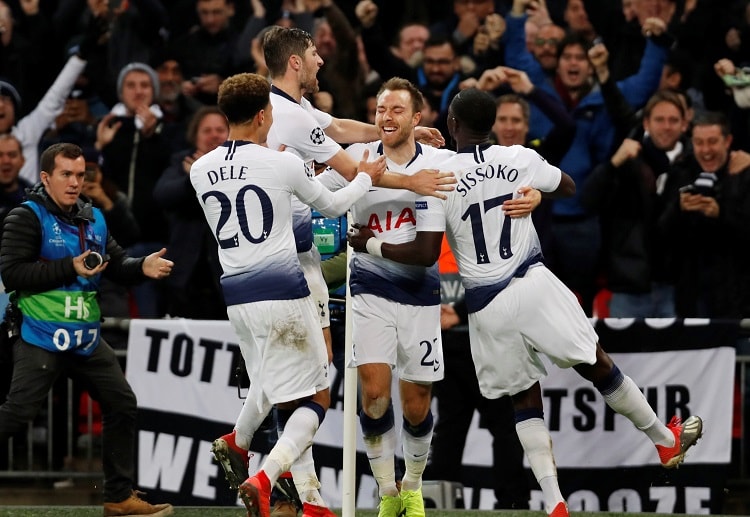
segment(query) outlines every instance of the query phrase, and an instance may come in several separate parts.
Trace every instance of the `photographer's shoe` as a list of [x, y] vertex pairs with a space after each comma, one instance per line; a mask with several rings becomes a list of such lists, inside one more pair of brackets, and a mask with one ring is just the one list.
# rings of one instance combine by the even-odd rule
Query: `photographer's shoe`
[[141, 499], [139, 495], [146, 495], [142, 492], [133, 490], [128, 498], [118, 503], [105, 502], [103, 506], [103, 513], [104, 517], [133, 517], [142, 516], [161, 517], [173, 514], [173, 507], [169, 504], [158, 504], [152, 505]]

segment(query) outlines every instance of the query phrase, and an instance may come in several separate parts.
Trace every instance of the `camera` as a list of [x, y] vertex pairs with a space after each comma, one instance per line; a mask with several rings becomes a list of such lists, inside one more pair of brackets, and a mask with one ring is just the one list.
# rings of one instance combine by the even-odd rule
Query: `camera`
[[84, 265], [87, 269], [92, 270], [109, 260], [109, 255], [105, 255], [103, 256], [97, 252], [92, 251], [89, 255], [84, 258]]

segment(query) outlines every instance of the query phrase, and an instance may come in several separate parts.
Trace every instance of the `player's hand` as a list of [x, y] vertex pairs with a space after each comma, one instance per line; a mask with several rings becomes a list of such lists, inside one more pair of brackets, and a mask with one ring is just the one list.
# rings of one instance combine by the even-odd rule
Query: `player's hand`
[[420, 126], [416, 126], [414, 131], [415, 133], [415, 138], [419, 143], [432, 146], [438, 148], [445, 146], [445, 139], [438, 129], [434, 128]]
[[419, 195], [436, 197], [440, 199], [447, 199], [447, 196], [441, 192], [449, 192], [454, 190], [457, 181], [453, 172], [440, 171], [436, 169], [422, 169], [407, 179], [409, 185], [408, 190], [414, 192]]
[[529, 186], [522, 186], [516, 191], [521, 194], [521, 197], [509, 200], [503, 202], [502, 209], [505, 215], [512, 218], [518, 218], [528, 216], [538, 207], [541, 202], [542, 198], [540, 191]]
[[457, 325], [461, 322], [459, 317], [455, 309], [452, 305], [448, 304], [441, 304], [440, 319], [441, 330], [446, 330], [451, 328]]
[[384, 154], [371, 162], [368, 161], [369, 155], [369, 149], [365, 149], [358, 167], [358, 172], [365, 172], [371, 177], [373, 185], [376, 185], [382, 177], [386, 170], [386, 160]]
[[374, 234], [371, 229], [356, 223], [347, 231], [347, 240], [354, 250], [358, 252], [367, 252], [366, 245], [368, 239], [374, 237]]

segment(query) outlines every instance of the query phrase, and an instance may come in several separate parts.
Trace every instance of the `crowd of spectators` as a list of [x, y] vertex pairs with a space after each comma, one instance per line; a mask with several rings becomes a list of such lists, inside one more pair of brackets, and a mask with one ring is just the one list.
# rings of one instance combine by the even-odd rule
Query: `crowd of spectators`
[[81, 145], [93, 173], [84, 192], [107, 214], [113, 236], [136, 257], [164, 247], [175, 264], [173, 277], [162, 285], [148, 282], [131, 291], [125, 307], [121, 291], [103, 303], [104, 315], [142, 317], [178, 316], [199, 319], [224, 319], [215, 242], [189, 185], [190, 163], [225, 139], [229, 127], [215, 106], [219, 83], [232, 74], [248, 71], [268, 75], [260, 44], [268, 26], [296, 26], [311, 33], [325, 64], [318, 75], [321, 90], [309, 98], [316, 107], [337, 117], [372, 122], [378, 85], [396, 75], [418, 84], [427, 105], [423, 120], [446, 135], [447, 107], [457, 91], [474, 86], [498, 97], [495, 138], [501, 145], [522, 144], [534, 147], [576, 180], [577, 196], [542, 204], [537, 215], [547, 265], [577, 294], [588, 315], [631, 317], [703, 317], [732, 319], [750, 317], [750, 89], [750, 13], [750, 0], [350, 0], [0, 0], [0, 218], [23, 199], [24, 189], [39, 180], [38, 155], [51, 143], [65, 141]]
[[[432, 124], [445, 132], [448, 103], [461, 88], [478, 87], [499, 96], [518, 92], [513, 83], [520, 71], [530, 78], [527, 142], [536, 145], [562, 130], [550, 115], [550, 105], [566, 112], [574, 125], [563, 128], [573, 139], [555, 163], [577, 180], [578, 196], [544, 206], [544, 254], [549, 265], [577, 294], [588, 314], [607, 315], [607, 306], [595, 301], [612, 292], [617, 316], [744, 317], [750, 313], [749, 281], [743, 248], [750, 209], [744, 188], [748, 156], [736, 151], [750, 151], [750, 75], [743, 65], [750, 65], [750, 0], [460, 0], [387, 2], [371, 0], [121, 0], [68, 0], [61, 2], [0, 0], [0, 133], [13, 133], [23, 149], [22, 180], [37, 181], [39, 151], [51, 142], [70, 141], [82, 146], [110, 185], [125, 196], [138, 227], [122, 236], [132, 254], [147, 253], [179, 238], [174, 235], [200, 223], [190, 219], [198, 204], [171, 191], [188, 169], [185, 160], [193, 160], [217, 139], [197, 131], [208, 107], [215, 106], [217, 88], [223, 78], [243, 70], [267, 74], [260, 43], [267, 27], [277, 24], [309, 30], [325, 63], [319, 75], [321, 90], [310, 98], [315, 106], [338, 117], [372, 120], [373, 102], [378, 86], [393, 75], [408, 78], [419, 86], [434, 117]], [[179, 316], [215, 318], [216, 276], [210, 246], [169, 246], [182, 286], [143, 285], [133, 292], [130, 315], [144, 317]], [[665, 143], [656, 141], [660, 130], [651, 110], [643, 111], [650, 99], [666, 90], [677, 94], [684, 106], [678, 113], [679, 131]], [[706, 115], [720, 125], [722, 138], [716, 150], [722, 160], [710, 171], [693, 149], [693, 123]], [[696, 180], [699, 173], [711, 173], [711, 188], [697, 195], [715, 200], [712, 210], [690, 208], [679, 189]], [[196, 260], [214, 273], [204, 282], [205, 313], [177, 300], [193, 299], [196, 293], [180, 292], [195, 283]], [[18, 182], [2, 174], [5, 210], [17, 202]], [[669, 302], [654, 309], [638, 310], [643, 299], [666, 295]], [[708, 231], [706, 239], [680, 240], [695, 225]], [[727, 287], [732, 286], [733, 303], [716, 303]], [[705, 280], [688, 288], [683, 284], [698, 271]], [[636, 277], [621, 281], [623, 269]]]

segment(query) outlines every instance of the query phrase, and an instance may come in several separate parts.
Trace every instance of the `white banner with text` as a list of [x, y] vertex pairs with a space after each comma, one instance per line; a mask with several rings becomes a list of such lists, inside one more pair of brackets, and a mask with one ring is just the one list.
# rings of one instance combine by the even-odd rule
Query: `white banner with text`
[[[661, 469], [653, 444], [626, 419], [610, 410], [597, 390], [573, 371], [549, 366], [549, 376], [542, 381], [546, 418], [553, 440], [561, 487], [573, 511], [615, 511], [673, 513], [720, 513], [727, 467], [730, 461], [734, 387], [735, 351], [731, 346], [718, 346], [707, 337], [703, 347], [680, 348], [679, 341], [658, 351], [611, 354], [619, 368], [635, 380], [663, 422], [675, 415], [701, 415], [707, 431], [679, 470]], [[212, 440], [232, 430], [248, 387], [236, 367], [243, 366], [237, 338], [228, 322], [177, 320], [131, 320], [126, 372], [139, 403], [137, 473], [138, 485], [158, 499], [181, 505], [237, 505], [237, 497], [228, 490], [221, 470], [210, 452]], [[332, 404], [315, 439], [314, 454], [322, 486], [322, 494], [331, 507], [341, 507], [343, 422], [343, 375], [332, 368]], [[488, 431], [479, 427], [476, 415], [466, 440], [463, 462], [466, 507], [491, 510], [494, 500], [489, 471], [492, 439]], [[374, 508], [374, 485], [360, 435], [357, 439], [357, 507]], [[250, 472], [258, 469], [273, 440], [275, 430], [271, 424], [255, 435]], [[542, 509], [541, 492], [532, 482], [531, 509]]]

